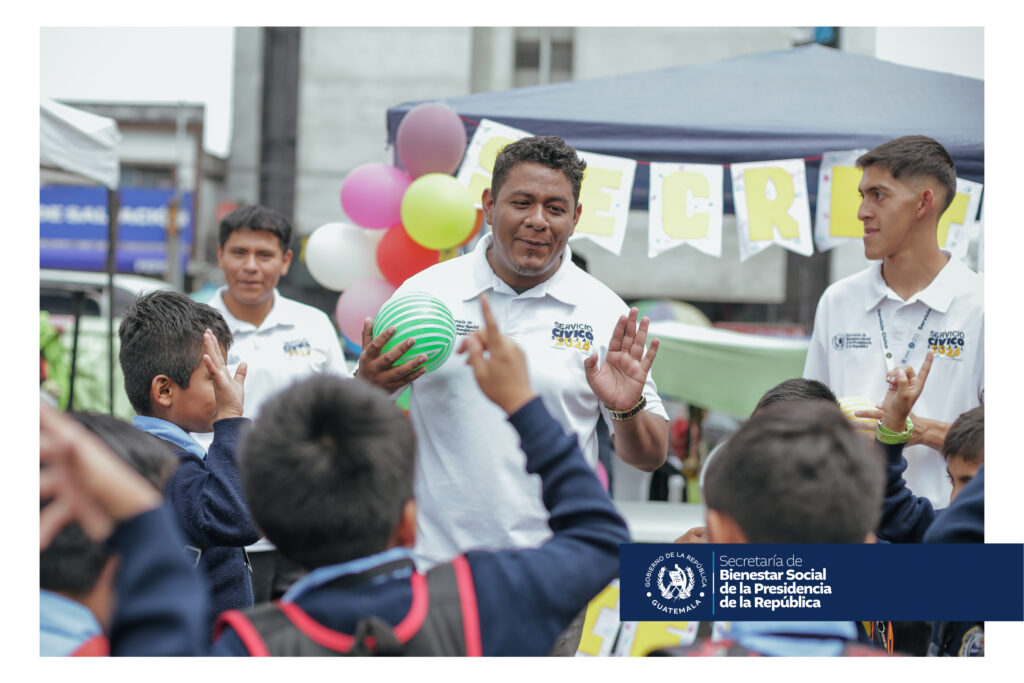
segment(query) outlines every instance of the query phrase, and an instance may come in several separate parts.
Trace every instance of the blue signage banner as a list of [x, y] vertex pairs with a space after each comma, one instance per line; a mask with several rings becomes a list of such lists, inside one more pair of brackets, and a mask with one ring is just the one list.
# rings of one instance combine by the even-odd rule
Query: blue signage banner
[[620, 553], [620, 620], [628, 621], [728, 620], [741, 621], [885, 620], [906, 621], [1024, 621], [1024, 547], [1020, 544], [623, 544]]
[[[106, 265], [108, 228], [107, 190], [101, 187], [48, 185], [40, 187], [40, 268], [88, 270], [104, 270]], [[119, 188], [118, 236], [116, 254], [116, 271], [143, 274], [164, 274], [167, 267], [166, 235], [169, 218], [169, 207], [174, 191], [169, 189], [141, 188]], [[184, 192], [177, 216], [182, 269], [186, 266], [193, 239], [192, 192]]]

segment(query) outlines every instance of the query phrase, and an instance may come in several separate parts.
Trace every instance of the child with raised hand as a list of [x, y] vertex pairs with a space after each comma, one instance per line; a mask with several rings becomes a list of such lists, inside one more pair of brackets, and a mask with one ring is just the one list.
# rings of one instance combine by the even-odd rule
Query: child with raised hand
[[484, 329], [465, 339], [460, 347], [485, 395], [502, 408], [521, 437], [527, 471], [538, 476], [552, 536], [537, 548], [495, 551], [471, 550], [420, 574], [413, 558], [418, 512], [413, 495], [415, 439], [410, 422], [384, 393], [368, 383], [320, 375], [297, 383], [266, 403], [243, 445], [240, 467], [245, 490], [257, 523], [284, 556], [309, 570], [279, 601], [222, 615], [214, 655], [544, 655], [580, 609], [618, 573], [618, 546], [629, 539], [626, 526], [582, 456], [575, 436], [565, 433], [530, 386], [524, 352], [500, 333], [483, 296]]
[[[253, 605], [250, 573], [244, 547], [260, 538], [250, 519], [237, 468], [236, 457], [243, 430], [250, 422], [242, 416], [246, 367], [242, 362], [232, 377], [223, 359], [233, 340], [221, 313], [180, 293], [160, 291], [139, 298], [125, 312], [119, 330], [121, 344], [120, 359], [127, 394], [137, 414], [132, 424], [168, 442], [179, 458], [179, 467], [163, 489], [188, 542], [181, 550], [204, 573], [209, 589], [212, 610], [208, 636], [212, 636], [213, 619], [224, 610]], [[208, 453], [188, 433], [214, 432]]]
[[[203, 582], [180, 550], [185, 541], [156, 487], [162, 466], [159, 443], [125, 423], [107, 416], [77, 417], [90, 429], [43, 403], [40, 407], [40, 654], [44, 656], [146, 655], [167, 656], [199, 654], [205, 647], [203, 637], [208, 616]], [[93, 432], [101, 433], [116, 453]]]

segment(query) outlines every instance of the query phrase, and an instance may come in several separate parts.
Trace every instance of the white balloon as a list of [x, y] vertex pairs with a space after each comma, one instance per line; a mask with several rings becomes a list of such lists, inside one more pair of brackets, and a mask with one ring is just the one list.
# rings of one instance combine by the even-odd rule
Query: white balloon
[[327, 223], [313, 231], [308, 238], [305, 248], [305, 264], [311, 275], [319, 284], [333, 291], [342, 291], [355, 282], [366, 279], [384, 279], [376, 263], [376, 250], [378, 241], [371, 233], [384, 231], [368, 230], [348, 223]]

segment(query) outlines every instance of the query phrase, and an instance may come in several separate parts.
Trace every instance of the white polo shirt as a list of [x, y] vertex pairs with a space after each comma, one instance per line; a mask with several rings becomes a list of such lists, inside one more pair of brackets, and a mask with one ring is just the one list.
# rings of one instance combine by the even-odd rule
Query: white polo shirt
[[[222, 314], [233, 336], [233, 342], [226, 361], [232, 375], [241, 361], [247, 362], [247, 372], [244, 384], [243, 416], [255, 419], [265, 401], [297, 380], [316, 374], [333, 374], [347, 377], [349, 373], [335, 328], [327, 316], [317, 308], [283, 297], [275, 288], [272, 308], [259, 327], [234, 317], [224, 303], [223, 297], [226, 287], [221, 287], [209, 303]], [[213, 438], [212, 433], [192, 435], [207, 450]], [[273, 549], [273, 545], [262, 539], [249, 550]]]
[[[887, 390], [885, 379], [887, 368], [882, 332], [884, 328], [892, 365], [899, 365], [909, 350], [908, 364], [919, 370], [929, 347], [936, 354], [925, 388], [914, 408], [914, 414], [948, 423], [980, 403], [984, 388], [984, 331], [983, 278], [957, 259], [952, 257], [926, 288], [904, 301], [883, 281], [880, 260], [866, 269], [832, 284], [823, 294], [818, 304], [812, 337], [803, 376], [825, 382], [839, 398], [860, 396], [880, 404]], [[936, 507], [946, 507], [951, 489], [946, 475], [944, 461], [939, 451], [920, 445], [904, 449], [909, 464], [904, 476], [916, 495], [928, 497]], [[913, 348], [908, 345], [918, 336]]]
[[[446, 561], [461, 552], [475, 548], [494, 549], [537, 546], [550, 536], [538, 475], [527, 475], [518, 435], [501, 410], [482, 394], [464, 357], [454, 353], [444, 365], [413, 382], [409, 412], [417, 435], [418, 454], [415, 487], [418, 508], [417, 555], [425, 565]], [[587, 383], [583, 363], [596, 347], [602, 364], [616, 322], [629, 309], [618, 295], [573, 264], [567, 247], [560, 267], [550, 279], [519, 295], [493, 272], [485, 256], [492, 236], [485, 235], [472, 253], [435, 265], [405, 281], [394, 296], [422, 290], [439, 298], [452, 310], [459, 338], [483, 326], [478, 296], [486, 291], [501, 332], [513, 339], [525, 352], [531, 384], [550, 412], [570, 434], [576, 433], [586, 461], [594, 468], [598, 459], [597, 420], [603, 414], [613, 430], [615, 426]], [[648, 410], [668, 420], [650, 376], [644, 391]]]

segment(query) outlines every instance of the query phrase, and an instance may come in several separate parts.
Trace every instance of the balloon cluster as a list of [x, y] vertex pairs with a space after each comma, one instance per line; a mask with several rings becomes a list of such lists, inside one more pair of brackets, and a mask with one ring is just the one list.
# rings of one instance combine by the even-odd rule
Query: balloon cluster
[[348, 347], [360, 346], [364, 318], [373, 317], [404, 280], [441, 260], [441, 252], [465, 245], [481, 230], [482, 216], [468, 190], [453, 177], [468, 146], [464, 127], [457, 113], [439, 102], [417, 105], [404, 116], [396, 133], [396, 149], [402, 168], [380, 163], [367, 163], [351, 171], [342, 184], [340, 198], [343, 211], [355, 225], [331, 222], [316, 229], [309, 237], [304, 250], [305, 263], [312, 277], [322, 286], [341, 293], [334, 313]]

